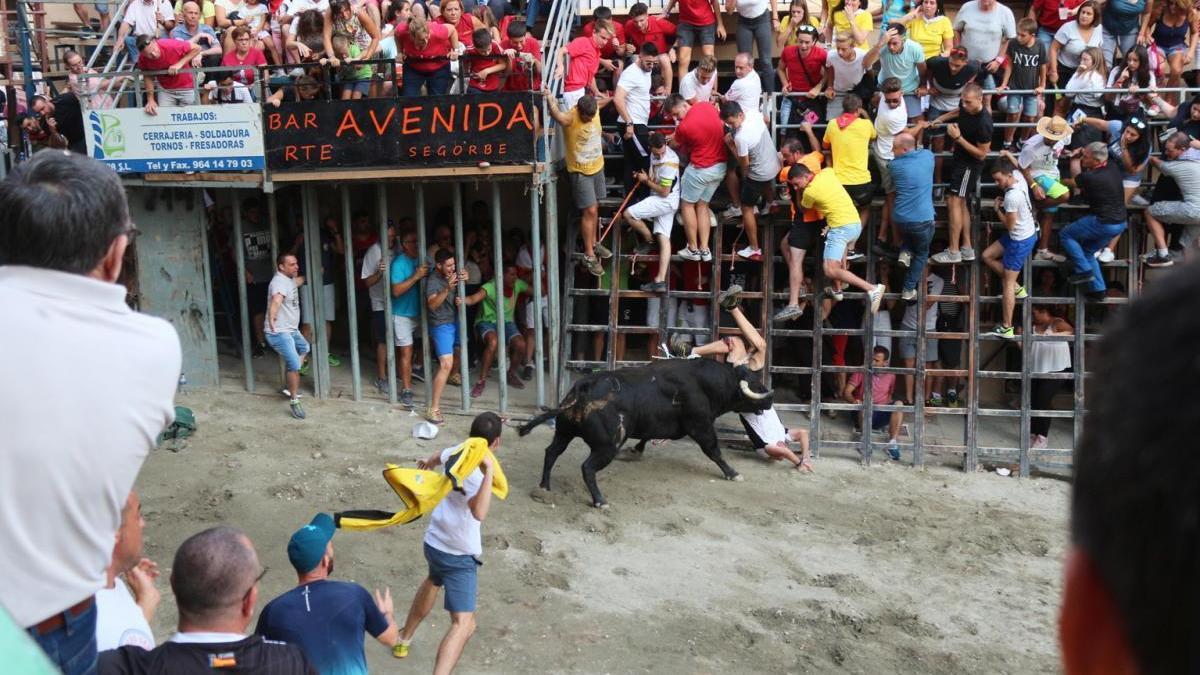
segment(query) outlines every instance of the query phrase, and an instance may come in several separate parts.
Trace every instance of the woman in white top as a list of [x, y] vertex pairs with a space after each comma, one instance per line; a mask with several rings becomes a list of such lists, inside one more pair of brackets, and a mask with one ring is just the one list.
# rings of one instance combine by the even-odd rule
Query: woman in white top
[[1059, 114], [1068, 118], [1067, 111], [1068, 105], [1072, 114], [1077, 110], [1082, 110], [1088, 117], [1098, 113], [1102, 116], [1103, 93], [1093, 93], [1100, 91], [1106, 86], [1107, 67], [1102, 49], [1095, 47], [1088, 47], [1081, 53], [1079, 66], [1069, 80], [1065, 88], [1069, 92], [1059, 100]]
[[[1072, 362], [1069, 343], [1065, 341], [1035, 341], [1030, 344], [1029, 366], [1031, 374], [1064, 372], [1072, 370]], [[1054, 315], [1048, 305], [1034, 305], [1031, 316], [1033, 334], [1041, 336], [1073, 336], [1073, 326], [1063, 319]], [[1054, 396], [1061, 388], [1063, 380], [1032, 378], [1030, 399], [1032, 410], [1050, 410]], [[1047, 448], [1047, 441], [1052, 419], [1047, 417], [1032, 417], [1030, 428], [1030, 448]]]
[[1102, 35], [1099, 12], [1094, 0], [1087, 0], [1078, 9], [1075, 20], [1063, 24], [1055, 34], [1049, 48], [1048, 65], [1048, 80], [1059, 88], [1064, 88], [1074, 74], [1080, 63], [1080, 58], [1085, 49], [1092, 47], [1102, 47]]

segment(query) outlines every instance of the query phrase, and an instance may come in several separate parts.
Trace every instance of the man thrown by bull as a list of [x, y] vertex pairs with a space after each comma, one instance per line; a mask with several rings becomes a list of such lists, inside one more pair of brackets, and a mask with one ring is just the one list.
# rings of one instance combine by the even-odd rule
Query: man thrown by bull
[[[798, 472], [811, 473], [813, 469], [810, 454], [808, 429], [800, 427], [789, 429], [785, 428], [773, 405], [767, 409], [756, 413], [738, 413], [750, 440], [759, 456], [771, 460], [785, 460], [791, 463]], [[742, 336], [729, 336], [693, 349], [687, 359], [708, 356], [723, 360], [735, 366], [746, 366], [751, 372], [761, 372], [765, 366], [766, 344], [764, 339], [750, 322], [740, 307], [741, 286], [734, 284], [718, 296], [718, 303], [732, 315]], [[791, 441], [801, 444], [801, 453], [798, 457], [788, 446]]]

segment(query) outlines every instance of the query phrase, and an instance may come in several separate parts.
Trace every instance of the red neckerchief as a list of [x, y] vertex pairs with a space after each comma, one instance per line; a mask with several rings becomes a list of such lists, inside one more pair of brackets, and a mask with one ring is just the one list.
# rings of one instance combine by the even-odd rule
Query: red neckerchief
[[839, 129], [843, 130], [860, 117], [857, 113], [845, 112], [836, 119]]

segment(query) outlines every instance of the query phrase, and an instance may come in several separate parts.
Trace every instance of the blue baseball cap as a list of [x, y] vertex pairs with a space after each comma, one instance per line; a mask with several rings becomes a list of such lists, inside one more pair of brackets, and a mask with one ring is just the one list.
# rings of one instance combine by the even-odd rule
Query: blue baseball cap
[[318, 513], [309, 524], [296, 531], [289, 540], [287, 551], [289, 560], [298, 573], [302, 574], [311, 571], [319, 564], [336, 529], [334, 519], [328, 513]]

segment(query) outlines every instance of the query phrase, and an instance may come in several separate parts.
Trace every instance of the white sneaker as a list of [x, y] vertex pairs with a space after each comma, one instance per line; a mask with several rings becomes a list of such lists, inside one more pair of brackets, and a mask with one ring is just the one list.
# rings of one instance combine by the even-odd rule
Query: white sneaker
[[959, 253], [963, 262], [975, 260], [975, 254], [974, 250], [970, 247], [961, 247]]
[[904, 250], [898, 254], [897, 260], [898, 264], [904, 267], [910, 267], [911, 264], [912, 254], [910, 251]]
[[1135, 194], [1129, 201], [1130, 205], [1142, 207], [1149, 206], [1150, 202], [1146, 198], [1139, 194]]
[[1061, 263], [1066, 261], [1066, 257], [1062, 255], [1053, 252], [1047, 249], [1039, 249], [1035, 255], [1035, 259], [1040, 260], [1044, 260]]
[[1047, 447], [1048, 440], [1046, 436], [1040, 435], [1034, 435], [1031, 444], [1031, 448], [1038, 449], [1043, 449]]
[[720, 212], [719, 216], [724, 220], [730, 220], [740, 218], [742, 213], [741, 208], [730, 203], [724, 210]]
[[907, 289], [902, 291], [901, 297], [903, 301], [910, 302], [915, 302], [918, 296], [918, 292], [916, 288], [912, 289]]
[[702, 260], [702, 253], [693, 249], [684, 247], [686, 248], [679, 251], [677, 255], [682, 259], [690, 261], [698, 261]]
[[748, 246], [736, 252], [737, 256], [741, 258], [753, 261], [758, 261], [762, 259], [762, 252], [760, 248], [752, 248]]
[[952, 251], [947, 249], [929, 258], [934, 262], [944, 264], [954, 264], [961, 263], [963, 259], [960, 251]]
[[1097, 253], [1096, 258], [1102, 263], [1107, 263], [1111, 262], [1116, 258], [1112, 250], [1106, 247]]
[[711, 262], [713, 259], [713, 255], [709, 249], [704, 249], [699, 252], [701, 262]]
[[877, 284], [868, 294], [870, 301], [870, 310], [873, 315], [878, 312], [885, 289], [885, 285], [881, 284]]

